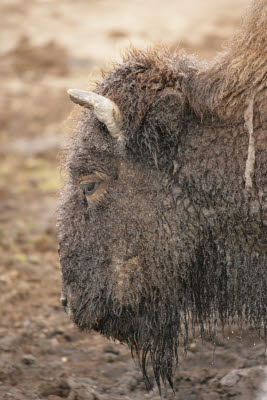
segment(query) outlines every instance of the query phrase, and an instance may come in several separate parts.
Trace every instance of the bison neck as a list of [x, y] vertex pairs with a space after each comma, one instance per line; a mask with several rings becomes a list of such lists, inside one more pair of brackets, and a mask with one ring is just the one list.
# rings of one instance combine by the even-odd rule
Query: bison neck
[[198, 310], [193, 317], [201, 324], [200, 320], [212, 321], [212, 314], [215, 322], [218, 316], [223, 323], [229, 323], [233, 317], [236, 321], [248, 321], [259, 330], [266, 328], [266, 309], [265, 311], [267, 289], [266, 285], [267, 245], [267, 166], [266, 137], [264, 150], [264, 132], [260, 118], [255, 120], [255, 161], [252, 186], [249, 190], [246, 186], [245, 172], [248, 154], [249, 138], [243, 124], [235, 125], [201, 124], [198, 120], [191, 124], [181, 141], [177, 157], [178, 169], [174, 176], [173, 192], [179, 223], [179, 245], [190, 258], [185, 260], [187, 267], [187, 273], [183, 287], [183, 302], [190, 302], [190, 295], [194, 304], [187, 307]]
[[[231, 234], [225, 232], [225, 241], [229, 238], [243, 244], [244, 249], [267, 252], [267, 183], [266, 122], [262, 121], [259, 112], [254, 120], [254, 151], [255, 157], [251, 174], [251, 186], [247, 187], [246, 175], [249, 153], [250, 138], [243, 124], [235, 125], [210, 125], [197, 122], [192, 124], [182, 138], [177, 156], [179, 168], [175, 175], [175, 180], [182, 193], [186, 193], [187, 199], [199, 215], [199, 220], [202, 225], [207, 224], [211, 229], [230, 230]], [[179, 195], [176, 200], [179, 207]]]

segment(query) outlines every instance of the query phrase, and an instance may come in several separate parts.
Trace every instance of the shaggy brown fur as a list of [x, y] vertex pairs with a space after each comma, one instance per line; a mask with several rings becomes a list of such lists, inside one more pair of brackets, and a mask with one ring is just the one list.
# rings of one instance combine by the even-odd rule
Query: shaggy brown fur
[[[174, 362], [178, 362], [178, 348], [182, 342], [186, 348], [189, 333], [198, 329], [201, 335], [207, 331], [214, 335], [219, 321], [224, 325], [236, 321], [241, 327], [245, 324], [255, 327], [261, 336], [266, 338], [267, 280], [266, 276], [267, 254], [267, 179], [266, 42], [266, 1], [256, 1], [244, 25], [226, 52], [209, 64], [196, 61], [187, 56], [160, 51], [141, 52], [134, 50], [129, 51], [122, 64], [117, 66], [97, 85], [96, 92], [113, 100], [119, 107], [123, 117], [123, 141], [112, 138], [104, 125], [88, 109], [82, 112], [70, 146], [66, 152], [65, 166], [68, 172], [59, 212], [59, 230], [63, 293], [68, 298], [68, 308], [75, 323], [82, 329], [93, 329], [127, 344], [139, 358], [145, 377], [147, 357], [151, 359], [157, 384], [161, 379], [171, 381]], [[93, 200], [84, 196], [78, 185], [82, 176], [101, 176], [102, 186], [101, 196]]]
[[209, 114], [213, 115], [218, 115], [224, 122], [226, 118], [234, 120], [240, 120], [243, 118], [244, 110], [247, 100], [255, 88], [262, 84], [266, 85], [267, 67], [267, 7], [266, 0], [259, 0], [252, 3], [247, 13], [239, 30], [224, 53], [222, 53], [209, 64], [199, 71], [189, 88], [188, 94], [190, 98], [190, 102], [196, 113], [203, 115]]

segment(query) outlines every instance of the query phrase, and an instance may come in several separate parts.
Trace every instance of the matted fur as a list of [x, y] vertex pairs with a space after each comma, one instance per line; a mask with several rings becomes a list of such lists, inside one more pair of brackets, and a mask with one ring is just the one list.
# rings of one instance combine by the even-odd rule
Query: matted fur
[[[83, 330], [93, 329], [109, 337], [128, 344], [139, 359], [145, 377], [147, 358], [151, 359], [157, 383], [172, 379], [173, 365], [178, 362], [179, 345], [187, 346], [189, 334], [209, 332], [214, 337], [218, 323], [223, 325], [237, 323], [241, 326], [252, 326], [266, 339], [267, 198], [266, 75], [266, 1], [257, 1], [243, 27], [226, 52], [210, 63], [199, 62], [182, 54], [173, 54], [163, 50], [143, 52], [132, 49], [127, 54], [122, 64], [115, 66], [96, 87], [96, 92], [113, 100], [119, 107], [123, 117], [123, 139], [119, 140], [112, 138], [105, 127], [86, 109], [81, 114], [70, 145], [66, 151], [64, 165], [68, 174], [61, 200], [58, 220], [63, 293], [67, 297], [73, 320]], [[97, 201], [86, 200], [79, 190], [79, 177], [96, 172], [108, 177], [104, 192]], [[247, 186], [245, 170], [248, 164], [251, 184]], [[255, 157], [248, 159], [249, 146]]]

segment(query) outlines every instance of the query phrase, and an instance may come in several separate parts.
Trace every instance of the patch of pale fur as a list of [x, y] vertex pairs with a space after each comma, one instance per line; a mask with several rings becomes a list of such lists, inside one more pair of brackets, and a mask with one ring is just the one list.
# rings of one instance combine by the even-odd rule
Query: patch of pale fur
[[252, 94], [248, 101], [246, 109], [244, 113], [245, 127], [249, 135], [248, 155], [246, 163], [245, 174], [245, 186], [247, 190], [252, 189], [252, 177], [254, 172], [255, 158], [255, 142], [253, 125], [254, 109], [254, 102], [256, 94], [263, 89], [265, 85], [260, 85]]
[[245, 176], [245, 182], [246, 180], [245, 186], [247, 190], [251, 188], [252, 188], [252, 177], [254, 169], [255, 159], [255, 140], [253, 134], [253, 113], [254, 99], [254, 95], [253, 97], [249, 99], [247, 108], [246, 109], [244, 115], [245, 122], [245, 126], [249, 134], [248, 156], [247, 159], [246, 163]]
[[122, 306], [126, 306], [128, 301], [128, 295], [130, 290], [130, 286], [133, 284], [130, 281], [130, 277], [133, 273], [138, 275], [140, 268], [139, 258], [140, 257], [136, 256], [124, 262], [121, 258], [113, 257], [113, 265], [117, 283], [115, 296], [120, 302]]
[[126, 279], [127, 279], [127, 275], [132, 272], [136, 272], [136, 271], [140, 270], [139, 261], [139, 260], [138, 256], [136, 256], [124, 262], [122, 260], [115, 258], [113, 260], [113, 264], [115, 268], [117, 275], [118, 282], [117, 282], [119, 286], [123, 286], [125, 278]]

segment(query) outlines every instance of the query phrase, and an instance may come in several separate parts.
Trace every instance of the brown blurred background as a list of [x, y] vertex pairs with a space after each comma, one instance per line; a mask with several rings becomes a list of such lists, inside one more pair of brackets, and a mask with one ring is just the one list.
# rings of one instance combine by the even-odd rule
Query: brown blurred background
[[[106, 0], [0, 0], [0, 53], [0, 232], [0, 399], [46, 399], [53, 400], [67, 398], [71, 400], [100, 399], [159, 399], [157, 391], [147, 393], [138, 369], [130, 357], [127, 348], [109, 342], [95, 334], [83, 335], [69, 322], [60, 305], [60, 275], [56, 241], [55, 212], [61, 179], [57, 155], [67, 129], [65, 121], [72, 108], [65, 91], [70, 87], [89, 88], [99, 74], [99, 67], [106, 67], [114, 60], [120, 60], [121, 51], [131, 44], [141, 49], [153, 44], [165, 43], [174, 49], [183, 48], [199, 57], [213, 57], [231, 36], [248, 4], [248, 0]], [[213, 364], [213, 344], [192, 343], [187, 360], [177, 373], [175, 383], [181, 399], [199, 399], [214, 400], [222, 398], [253, 399], [263, 375], [264, 348], [250, 335], [246, 347], [230, 330], [223, 342], [218, 343]]]

